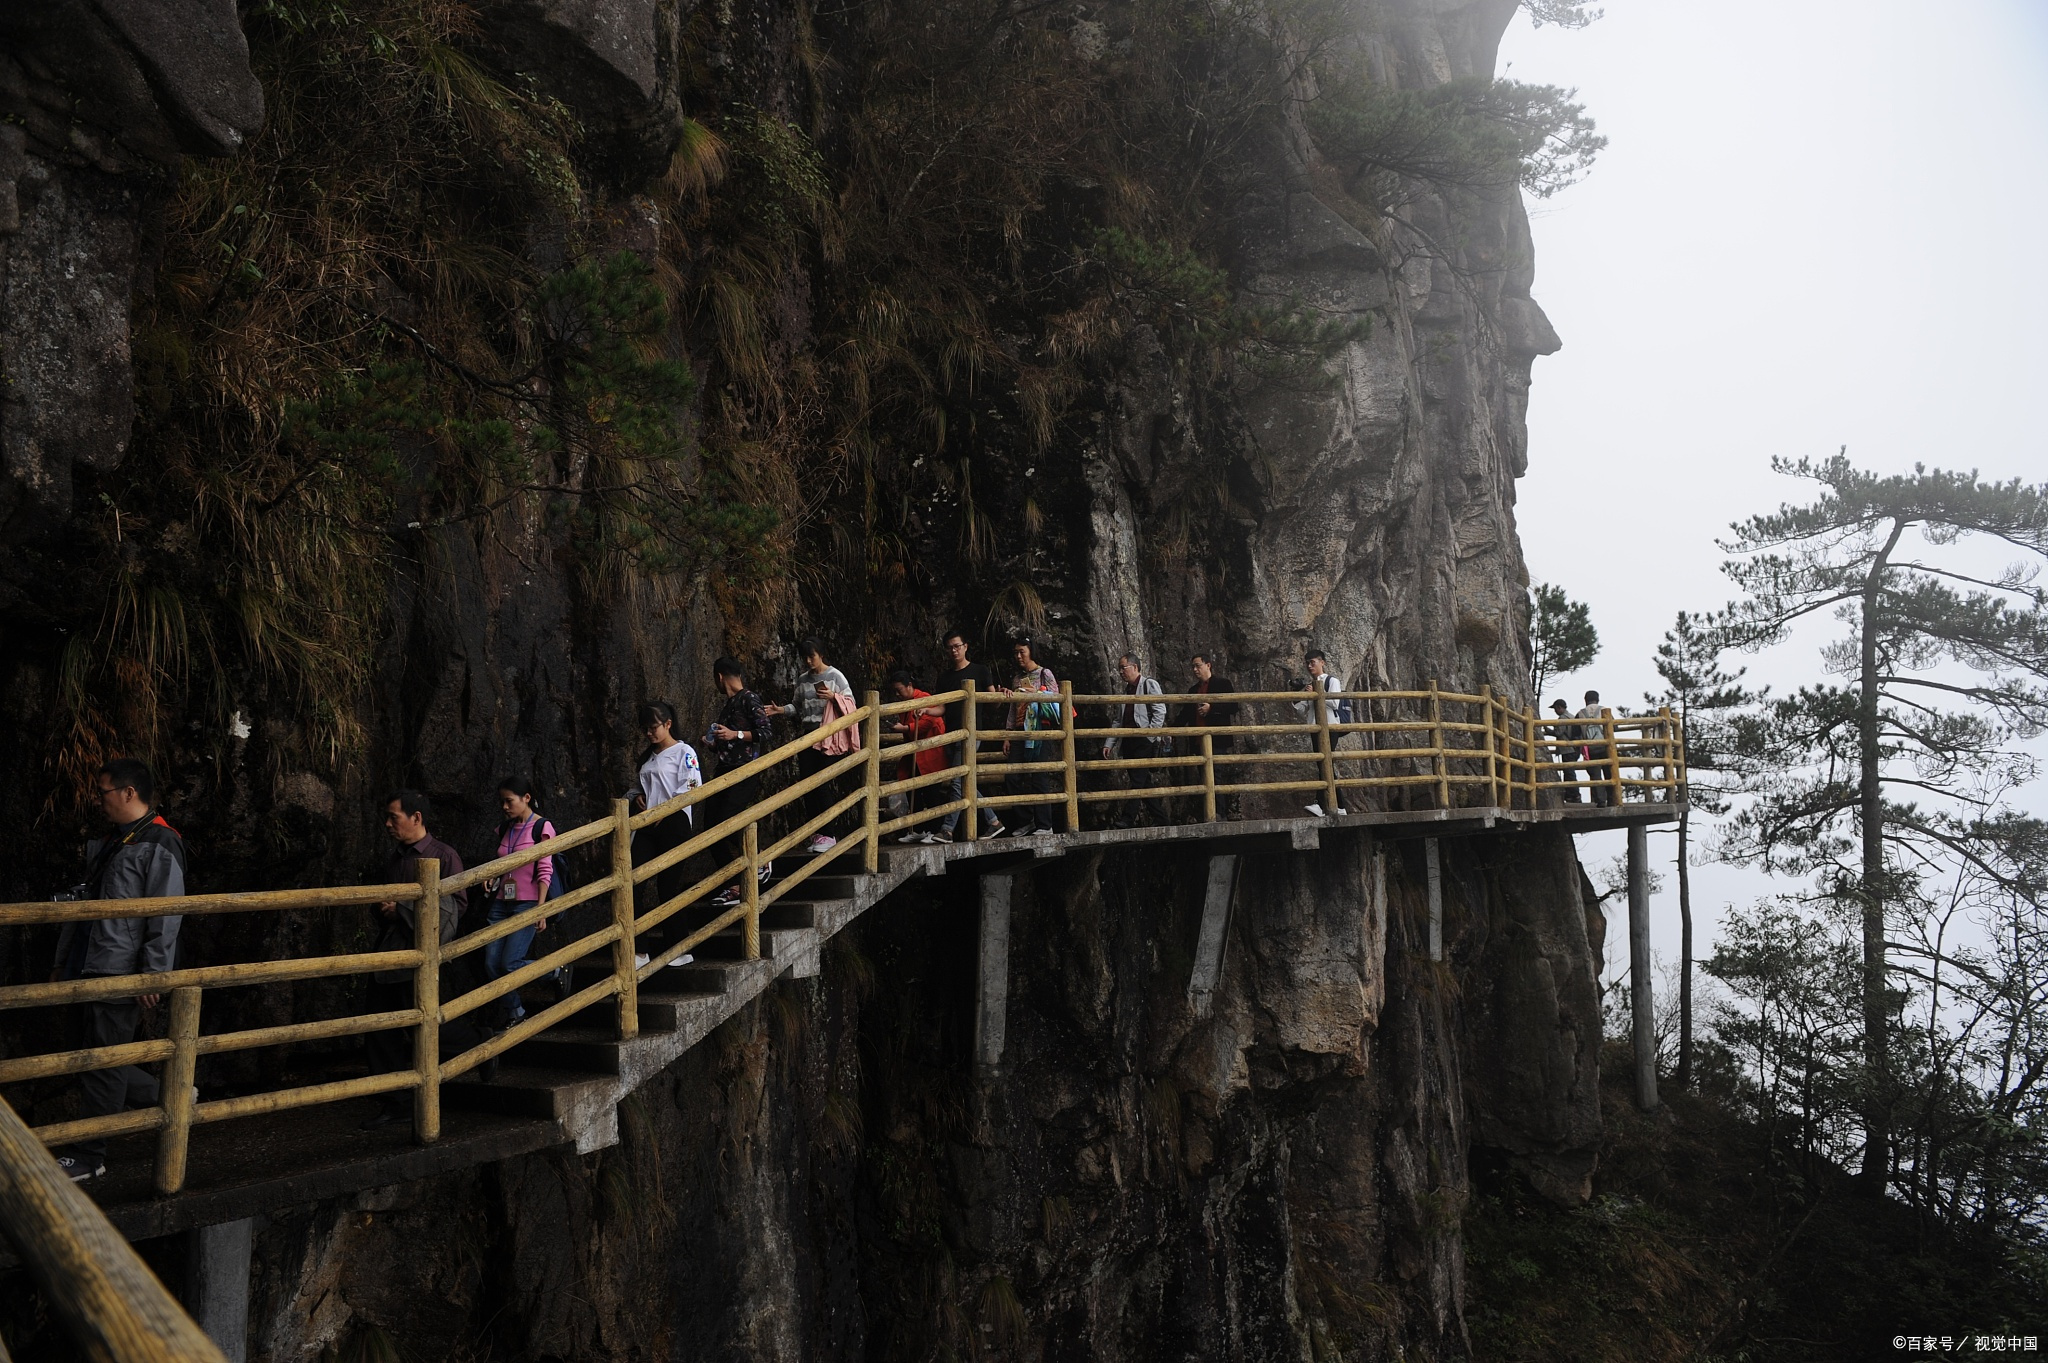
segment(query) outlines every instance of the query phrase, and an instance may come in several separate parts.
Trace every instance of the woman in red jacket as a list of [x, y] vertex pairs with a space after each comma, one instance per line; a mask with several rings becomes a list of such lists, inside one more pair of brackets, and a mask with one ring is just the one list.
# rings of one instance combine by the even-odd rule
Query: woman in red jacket
[[[907, 743], [937, 736], [947, 732], [942, 707], [935, 706], [899, 714], [889, 727], [903, 736]], [[954, 763], [950, 750], [944, 747], [933, 747], [898, 760], [895, 780], [906, 780], [915, 775], [931, 775], [945, 770]], [[917, 687], [910, 673], [900, 670], [890, 674], [889, 683], [893, 699], [900, 702], [929, 697], [929, 692]], [[936, 782], [911, 792], [912, 810], [927, 810], [947, 802], [948, 783]], [[910, 828], [896, 838], [899, 844], [953, 842], [951, 835], [935, 826]]]

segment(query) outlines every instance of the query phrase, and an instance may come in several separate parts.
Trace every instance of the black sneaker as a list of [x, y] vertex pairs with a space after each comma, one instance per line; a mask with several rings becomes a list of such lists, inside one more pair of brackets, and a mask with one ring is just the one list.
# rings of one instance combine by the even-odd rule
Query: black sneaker
[[56, 1162], [69, 1179], [75, 1183], [84, 1183], [105, 1175], [107, 1171], [103, 1157], [73, 1152], [56, 1156]]
[[380, 1106], [376, 1114], [359, 1126], [359, 1131], [372, 1131], [399, 1122], [409, 1120], [411, 1115], [410, 1110]]

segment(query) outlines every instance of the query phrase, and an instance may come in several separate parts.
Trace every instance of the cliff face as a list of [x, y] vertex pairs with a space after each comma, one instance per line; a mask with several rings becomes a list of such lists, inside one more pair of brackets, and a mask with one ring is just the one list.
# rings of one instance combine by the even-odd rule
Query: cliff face
[[[208, 889], [353, 877], [377, 848], [367, 808], [386, 785], [423, 784], [461, 847], [481, 841], [499, 775], [532, 772], [572, 823], [626, 781], [633, 703], [700, 694], [711, 654], [733, 646], [773, 667], [787, 652], [770, 641], [799, 595], [850, 673], [925, 661], [938, 623], [1033, 624], [1061, 676], [1098, 685], [1127, 648], [1174, 682], [1191, 651], [1216, 650], [1241, 684], [1278, 685], [1313, 644], [1354, 684], [1524, 688], [1526, 579], [1512, 523], [1531, 359], [1558, 344], [1529, 293], [1532, 263], [1518, 194], [1413, 188], [1393, 215], [1355, 201], [1300, 119], [1314, 79], [1303, 71], [1243, 138], [1210, 241], [1240, 294], [1361, 324], [1311, 380], [1248, 382], [1191, 366], [1166, 324], [1135, 319], [1093, 354], [1047, 444], [1024, 452], [989, 423], [960, 461], [1009, 530], [1046, 518], [1044, 535], [982, 567], [938, 511], [900, 523], [919, 576], [844, 572], [887, 536], [831, 557], [887, 474], [826, 466], [773, 547], [799, 572], [765, 598], [738, 593], [717, 571], [658, 576], [577, 555], [577, 517], [524, 506], [460, 522], [427, 515], [427, 479], [399, 497], [373, 573], [378, 609], [350, 716], [365, 737], [349, 761], [309, 757], [304, 696], [231, 662], [145, 716], [111, 705], [93, 730], [67, 698], [76, 644], [125, 618], [67, 583], [147, 583], [212, 532], [204, 515], [151, 517], [150, 478], [206, 465], [211, 444], [166, 445], [160, 411], [141, 416], [153, 456], [138, 466], [129, 295], [149, 295], [182, 154], [231, 164], [262, 123], [263, 96], [233, 12], [214, 3], [157, 32], [110, 0], [80, 1], [69, 21], [2, 20], [0, 160], [19, 214], [5, 219], [0, 601], [18, 645], [0, 667], [8, 723], [25, 736], [86, 731], [104, 752], [151, 731]], [[993, 1073], [970, 1057], [975, 904], [969, 883], [909, 891], [857, 924], [816, 981], [790, 981], [628, 1105], [617, 1150], [532, 1158], [278, 1217], [260, 1233], [256, 1344], [280, 1361], [385, 1331], [415, 1357], [913, 1358], [942, 1349], [1013, 1358], [1464, 1358], [1458, 1224], [1474, 1149], [1513, 1165], [1554, 1198], [1584, 1197], [1597, 1135], [1595, 974], [1569, 841], [1468, 839], [1444, 844], [1448, 964], [1422, 959], [1420, 851], [1356, 836], [1244, 865], [1215, 1009], [1198, 1019], [1185, 998], [1203, 868], [1151, 853], [1073, 861], [1019, 880], [1008, 1055]], [[683, 222], [662, 197], [691, 176], [688, 95], [809, 120], [826, 169], [846, 152], [888, 19], [770, 1], [709, 6], [538, 1], [477, 7], [457, 52], [574, 114], [583, 195], [573, 230], [539, 215], [511, 241], [528, 266], [623, 249], [723, 298], [717, 209]], [[1355, 60], [1385, 84], [1415, 89], [1488, 73], [1513, 0], [1400, 0], [1343, 14]], [[760, 355], [782, 375], [833, 363], [817, 337], [855, 286], [830, 232], [756, 291]], [[688, 421], [709, 433], [698, 487], [713, 486], [718, 449], [760, 451], [812, 428], [750, 391], [730, 360], [711, 363]], [[40, 741], [8, 745], [9, 817], [46, 829], [45, 847], [10, 870], [7, 898], [40, 897], [65, 872], [70, 828], [39, 793], [74, 769]], [[224, 919], [193, 927], [190, 950], [225, 956], [316, 949], [360, 929], [313, 918], [265, 933]], [[1061, 31], [1073, 70], [1116, 61], [1125, 7], [1100, 6]], [[384, 326], [423, 318], [433, 286], [395, 275], [369, 291]], [[679, 355], [730, 354], [734, 322], [712, 306], [671, 333]], [[732, 175], [785, 186], [793, 172], [731, 136]], [[7, 979], [30, 978], [47, 943], [0, 941]], [[318, 1008], [312, 993], [252, 1005], [278, 1021]], [[1100, 185], [1072, 174], [1047, 195], [1094, 204]], [[205, 305], [226, 312], [267, 285], [245, 279]], [[225, 449], [243, 429], [226, 417], [205, 429]]]
[[1200, 860], [1143, 853], [1074, 860], [1019, 880], [1013, 904], [1008, 1042], [1001, 1066], [979, 1070], [973, 1060], [976, 882], [963, 879], [899, 894], [838, 940], [819, 979], [781, 982], [767, 1001], [636, 1096], [622, 1115], [622, 1145], [588, 1159], [548, 1155], [278, 1217], [259, 1236], [258, 1334], [266, 1357], [298, 1359], [376, 1328], [422, 1356], [884, 1359], [934, 1356], [1114, 1360], [1465, 1357], [1461, 1239], [1469, 1142], [1510, 1150], [1560, 1194], [1582, 1179], [1598, 1118], [1589, 1089], [1597, 1027], [1582, 941], [1567, 920], [1529, 911], [1571, 859], [1561, 842], [1493, 856], [1446, 888], [1454, 968], [1424, 959], [1419, 849], [1334, 839], [1321, 853], [1247, 859], [1213, 1010], [1197, 1019], [1186, 996], [1207, 868]]

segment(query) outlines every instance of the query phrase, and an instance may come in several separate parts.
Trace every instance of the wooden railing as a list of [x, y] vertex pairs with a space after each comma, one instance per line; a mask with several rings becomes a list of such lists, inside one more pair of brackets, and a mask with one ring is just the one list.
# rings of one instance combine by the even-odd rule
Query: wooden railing
[[[133, 899], [0, 905], [0, 927], [148, 916], [324, 910], [399, 901], [414, 904], [415, 942], [406, 948], [0, 987], [0, 1010], [167, 993], [167, 1037], [0, 1060], [0, 1085], [159, 1061], [164, 1067], [159, 1106], [34, 1127], [46, 1144], [156, 1132], [155, 1189], [181, 1191], [193, 1126], [377, 1095], [411, 1092], [416, 1139], [439, 1138], [441, 1089], [577, 1013], [608, 1002], [618, 1037], [636, 1035], [638, 987], [682, 955], [737, 926], [745, 958], [759, 957], [761, 913], [828, 868], [858, 854], [863, 870], [876, 871], [882, 839], [959, 814], [964, 838], [977, 837], [985, 813], [1039, 806], [1061, 811], [1067, 828], [1081, 828], [1086, 806], [1173, 799], [1189, 821], [1215, 822], [1221, 801], [1252, 795], [1308, 796], [1328, 811], [1399, 801], [1405, 809], [1532, 808], [1572, 791], [1613, 802], [1682, 798], [1685, 762], [1678, 715], [1545, 720], [1494, 695], [1443, 691], [1427, 690], [1333, 693], [1270, 692], [1143, 697], [1176, 710], [1210, 700], [1240, 705], [1244, 722], [1227, 725], [1081, 726], [1083, 714], [1128, 714], [1131, 696], [1031, 693], [1058, 716], [1057, 725], [1025, 733], [1014, 726], [1023, 697], [958, 692], [884, 704], [872, 691], [857, 710], [655, 808], [634, 814], [623, 799], [604, 817], [488, 863], [443, 878], [437, 861], [421, 860], [416, 883]], [[414, 1033], [410, 1067], [198, 1102], [193, 1084], [198, 1058], [397, 1030]], [[408, 970], [409, 1007], [227, 1032], [201, 1031], [202, 1000], [208, 991]], [[557, 899], [441, 944], [436, 901], [549, 856], [604, 843], [609, 871]], [[634, 861], [633, 833], [700, 808], [731, 787], [777, 768], [803, 748], [858, 726], [860, 748], [644, 861]], [[442, 965], [580, 904], [606, 904], [602, 922], [518, 969], [452, 997], [442, 997]], [[556, 971], [598, 958], [600, 977], [488, 1038], [444, 1058], [440, 1028]], [[885, 748], [883, 726], [895, 717], [958, 703], [969, 719], [965, 727]], [[638, 961], [638, 941], [733, 883], [740, 898]], [[758, 871], [849, 815], [858, 826], [764, 887]], [[635, 889], [688, 862], [698, 874], [682, 891], [638, 910]], [[946, 768], [903, 778], [891, 770], [925, 750], [947, 750]], [[1171, 740], [1148, 757], [1101, 756], [1105, 740]], [[991, 791], [1025, 774], [1055, 776], [1053, 792]], [[814, 790], [827, 795], [809, 817], [787, 812]], [[1311, 700], [1351, 702], [1350, 723]], [[720, 860], [714, 849], [733, 838], [739, 851]], [[895, 796], [912, 797], [913, 809], [891, 813]], [[982, 750], [1001, 739], [1008, 753]]]
[[5, 1102], [0, 1100], [0, 1229], [85, 1357], [96, 1363], [225, 1363], [222, 1354], [180, 1306], [93, 1201], [74, 1184]]

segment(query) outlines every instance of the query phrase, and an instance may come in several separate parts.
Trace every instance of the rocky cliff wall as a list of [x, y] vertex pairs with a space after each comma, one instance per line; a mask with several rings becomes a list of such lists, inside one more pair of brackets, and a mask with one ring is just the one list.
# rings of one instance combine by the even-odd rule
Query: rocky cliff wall
[[381, 1333], [419, 1357], [912, 1359], [944, 1355], [1058, 1360], [1465, 1358], [1460, 1224], [1470, 1192], [1465, 1150], [1475, 1138], [1510, 1152], [1557, 1193], [1580, 1188], [1597, 1114], [1589, 1087], [1597, 1021], [1578, 928], [1530, 910], [1530, 891], [1571, 864], [1557, 841], [1493, 852], [1447, 894], [1453, 965], [1425, 959], [1419, 849], [1345, 835], [1313, 854], [1248, 858], [1242, 872], [1214, 1009], [1198, 1019], [1186, 994], [1207, 868], [1198, 860], [1146, 852], [1081, 858], [1020, 878], [1013, 902], [1008, 1048], [998, 1069], [977, 1068], [972, 1047], [978, 882], [936, 883], [888, 900], [836, 943], [820, 979], [781, 982], [769, 999], [628, 1104], [619, 1148], [584, 1159], [552, 1154], [279, 1216], [260, 1235], [259, 1335], [266, 1358], [301, 1359]]
[[[284, 292], [254, 235], [205, 237], [193, 216], [216, 166], [288, 166], [306, 126], [287, 52], [308, 17], [285, 5], [243, 15], [201, 6], [168, 37], [98, 0], [62, 25], [7, 19], [0, 160], [17, 193], [5, 245], [4, 663], [9, 817], [39, 840], [8, 872], [8, 898], [38, 897], [69, 874], [74, 818], [60, 788], [93, 753], [143, 746], [166, 768], [207, 889], [355, 876], [375, 854], [374, 795], [399, 781], [426, 786], [460, 846], [482, 841], [498, 775], [532, 772], [570, 823], [627, 781], [632, 704], [663, 695], [700, 711], [707, 659], [725, 648], [786, 669], [789, 630], [817, 628], [850, 673], [925, 662], [938, 625], [963, 621], [992, 647], [1027, 626], [1061, 674], [1097, 686], [1130, 648], [1175, 680], [1188, 652], [1214, 649], [1241, 683], [1278, 684], [1314, 644], [1353, 682], [1523, 689], [1526, 579], [1512, 524], [1530, 361], [1558, 344], [1529, 294], [1532, 267], [1518, 194], [1410, 187], [1393, 214], [1354, 199], [1301, 120], [1314, 77], [1294, 67], [1236, 133], [1200, 239], [1238, 295], [1358, 324], [1307, 376], [1253, 382], [1194, 356], [1169, 313], [1126, 316], [1065, 370], [1044, 357], [1084, 328], [1088, 299], [1029, 292], [1072, 271], [1071, 226], [1109, 212], [1097, 167], [1056, 165], [1035, 182], [1013, 296], [987, 295], [989, 366], [1015, 361], [1013, 390], [949, 398], [913, 418], [826, 375], [850, 347], [916, 349], [916, 318], [889, 321], [852, 228], [869, 121], [913, 7], [822, 13], [800, 4], [517, 4], [433, 13], [439, 79], [419, 108], [453, 106], [472, 69], [577, 122], [561, 167], [530, 147], [473, 253], [515, 275], [624, 249], [681, 301], [664, 341], [702, 380], [677, 420], [703, 436], [687, 477], [780, 507], [768, 576], [664, 571], [588, 546], [590, 468], [568, 455], [547, 470], [564, 499], [451, 515], [451, 466], [408, 437], [387, 519], [336, 560], [366, 598], [353, 691], [308, 689], [240, 630], [262, 597], [205, 594], [245, 570], [206, 478], [268, 428], [227, 386], [201, 386], [214, 340]], [[1457, 1223], [1475, 1147], [1564, 1200], [1583, 1195], [1596, 1138], [1594, 968], [1567, 843], [1447, 843], [1451, 963], [1417, 959], [1418, 854], [1361, 839], [1245, 870], [1216, 1015], [1197, 1021], [1183, 995], [1199, 889], [1188, 867], [1142, 855], [1040, 872], [1020, 903], [1010, 1063], [990, 1077], [967, 1063], [973, 906], [961, 886], [927, 890], [864, 921], [821, 982], [788, 981], [627, 1111], [619, 1150], [529, 1160], [280, 1217], [262, 1234], [261, 1340], [269, 1358], [299, 1358], [387, 1333], [418, 1357], [927, 1357], [934, 1347], [1016, 1357], [1463, 1357]], [[1405, 1], [1335, 9], [1356, 63], [1403, 89], [1488, 73], [1512, 2]], [[1040, 33], [969, 15], [976, 61], [1029, 63], [1087, 90], [1124, 81], [1146, 6], [1100, 6]], [[470, 258], [447, 252], [442, 273], [386, 268], [349, 304], [413, 358], [406, 331], [444, 344], [429, 373], [487, 365], [496, 333], [438, 330], [437, 289], [480, 288]], [[285, 925], [196, 924], [187, 950], [221, 959], [348, 942], [361, 925], [314, 917]], [[943, 108], [894, 148], [893, 222], [968, 131]], [[243, 523], [291, 512], [318, 469], [268, 466]], [[762, 116], [804, 124], [815, 160], [742, 135]], [[48, 943], [15, 934], [0, 944], [7, 979], [34, 976]], [[257, 270], [207, 276], [187, 249], [200, 238]], [[246, 1005], [278, 1022], [321, 1008], [310, 990]], [[495, 155], [485, 123], [444, 138], [476, 161]], [[137, 644], [146, 606], [185, 659]], [[1033, 441], [1032, 382], [1065, 395]], [[1052, 152], [1000, 126], [1020, 162]], [[800, 242], [748, 276], [763, 242]], [[362, 6], [362, 27], [414, 14]], [[1283, 25], [1256, 52], [1288, 52]]]

